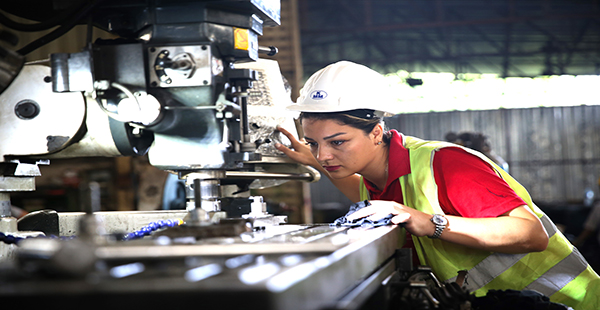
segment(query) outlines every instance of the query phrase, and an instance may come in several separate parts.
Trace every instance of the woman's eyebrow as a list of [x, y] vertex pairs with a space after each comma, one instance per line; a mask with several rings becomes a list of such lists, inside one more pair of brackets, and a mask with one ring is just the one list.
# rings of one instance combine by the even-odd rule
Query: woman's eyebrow
[[[326, 140], [334, 138], [340, 135], [342, 135], [346, 133], [344, 132], [339, 132], [341, 133], [337, 133], [323, 138], [323, 140]], [[315, 141], [315, 140], [309, 137], [305, 136], [304, 137], [305, 140], [310, 140]]]
[[323, 138], [325, 140], [331, 139], [337, 137], [337, 136], [345, 134], [345, 132], [339, 132], [341, 133], [337, 133]]

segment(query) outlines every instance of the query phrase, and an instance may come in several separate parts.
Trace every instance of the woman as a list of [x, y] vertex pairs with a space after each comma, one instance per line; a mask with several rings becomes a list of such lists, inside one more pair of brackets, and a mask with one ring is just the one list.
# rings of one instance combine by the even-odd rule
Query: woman
[[[362, 65], [342, 61], [322, 69], [309, 78], [301, 92], [296, 104], [289, 108], [302, 112], [299, 119], [304, 133], [304, 143], [298, 141], [286, 130], [280, 129], [291, 141], [292, 150], [282, 145], [275, 146], [291, 158], [303, 164], [311, 165], [330, 178], [334, 185], [353, 201], [370, 200], [371, 205], [352, 214], [346, 219], [351, 220], [367, 217], [378, 220], [392, 213], [392, 224], [403, 223], [413, 242], [420, 264], [430, 266], [439, 279], [452, 281], [460, 270], [469, 270], [468, 289], [480, 297], [492, 289], [534, 289], [550, 297], [553, 302], [563, 303], [577, 309], [597, 309], [600, 303], [597, 296], [600, 279], [575, 248], [571, 246], [554, 225], [533, 203], [526, 190], [508, 174], [480, 153], [445, 142], [426, 141], [385, 130], [382, 117], [392, 113], [393, 104], [387, 95], [381, 75]], [[586, 289], [596, 293], [586, 295]]]

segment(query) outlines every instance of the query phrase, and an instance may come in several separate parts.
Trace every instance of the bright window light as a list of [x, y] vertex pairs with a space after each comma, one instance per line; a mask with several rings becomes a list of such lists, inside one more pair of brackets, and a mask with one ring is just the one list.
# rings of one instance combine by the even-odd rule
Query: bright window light
[[[533, 78], [507, 78], [503, 79], [494, 74], [468, 74], [408, 72], [400, 71], [386, 76], [397, 97], [403, 113], [436, 111], [469, 110], [479, 110], [560, 106], [589, 105], [600, 105], [600, 76], [590, 75], [574, 76], [570, 75], [537, 77]], [[409, 86], [407, 79], [422, 81], [422, 85]]]

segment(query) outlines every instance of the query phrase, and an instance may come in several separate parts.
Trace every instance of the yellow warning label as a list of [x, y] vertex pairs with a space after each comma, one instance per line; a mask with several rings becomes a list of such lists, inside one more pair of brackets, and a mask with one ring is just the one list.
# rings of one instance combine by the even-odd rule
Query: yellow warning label
[[234, 27], [234, 45], [235, 49], [246, 50], [250, 49], [249, 48], [249, 29], [237, 28]]

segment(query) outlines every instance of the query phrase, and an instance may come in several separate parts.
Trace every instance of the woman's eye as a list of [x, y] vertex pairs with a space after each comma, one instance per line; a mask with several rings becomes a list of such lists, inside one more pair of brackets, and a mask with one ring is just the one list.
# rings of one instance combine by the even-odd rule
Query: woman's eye
[[336, 141], [332, 141], [331, 143], [336, 146], [339, 146], [346, 142], [346, 140], [334, 140]]
[[316, 147], [317, 145], [317, 143], [315, 142], [306, 142], [305, 144], [312, 148]]

